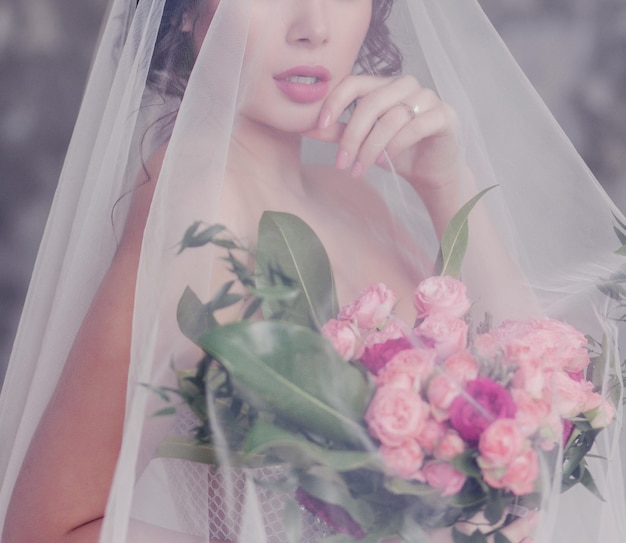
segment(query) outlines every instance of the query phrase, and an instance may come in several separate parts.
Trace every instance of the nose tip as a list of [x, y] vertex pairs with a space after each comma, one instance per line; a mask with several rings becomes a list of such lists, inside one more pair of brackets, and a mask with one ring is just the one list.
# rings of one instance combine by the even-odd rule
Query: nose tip
[[288, 41], [292, 43], [311, 47], [315, 47], [323, 44], [328, 41], [329, 33], [329, 28], [326, 11], [324, 7], [324, 0], [300, 0], [288, 32]]

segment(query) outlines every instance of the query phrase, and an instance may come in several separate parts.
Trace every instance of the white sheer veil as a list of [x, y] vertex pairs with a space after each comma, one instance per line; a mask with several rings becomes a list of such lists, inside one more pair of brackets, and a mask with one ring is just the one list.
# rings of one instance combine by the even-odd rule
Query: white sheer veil
[[[150, 459], [162, 438], [183, 430], [180, 419], [151, 417], [163, 404], [142, 384], [163, 385], [172, 384], [171, 362], [193, 364], [200, 355], [178, 331], [175, 308], [184, 288], [190, 284], [201, 299], [208, 300], [215, 259], [210, 248], [175, 254], [184, 231], [197, 219], [211, 225], [221, 219], [223, 185], [237, 112], [249, 89], [250, 65], [267, 53], [260, 42], [252, 53], [246, 49], [253, 0], [220, 0], [181, 101], [172, 87], [166, 93], [152, 62], [165, 0], [112, 0], [35, 268], [0, 401], [0, 519], [4, 519], [15, 481], [34, 431], [53, 392], [75, 336], [115, 252], [138, 179], [153, 153], [167, 143], [167, 149], [156, 187], [143, 240], [133, 319], [133, 337], [123, 443], [100, 537], [103, 542], [142, 541], [137, 520], [208, 540], [216, 537], [207, 497], [221, 491], [237, 504], [238, 541], [274, 541], [263, 519], [269, 514], [262, 494], [254, 493], [250, 479], [226, 482], [216, 490], [206, 470], [181, 461]], [[613, 222], [622, 215], [607, 197], [515, 63], [475, 0], [395, 0], [388, 23], [391, 39], [403, 53], [403, 71], [434, 90], [459, 116], [462, 153], [476, 180], [476, 187], [460, 187], [465, 200], [482, 188], [498, 185], [484, 200], [484, 212], [519, 266], [545, 314], [562, 319], [599, 339], [606, 330], [617, 346], [617, 329], [607, 315], [608, 300], [596, 286], [622, 266]], [[592, 470], [604, 502], [579, 487], [559, 497], [555, 491], [538, 528], [537, 542], [555, 541], [621, 543], [626, 538], [626, 513], [620, 452], [621, 418], [599, 438]], [[424, 206], [405, 181], [376, 167], [366, 177], [387, 203], [398, 225], [431, 260], [436, 254], [437, 240]], [[334, 163], [335, 146], [307, 140], [302, 151], [302, 161], [325, 165]], [[354, 263], [355, 284], [365, 261], [356, 249], [346, 248], [346, 258]], [[401, 251], [394, 238], [378, 228], [376, 217], [370, 218], [372, 235], [387, 236], [384, 243]], [[421, 258], [410, 255], [417, 279], [428, 273]], [[466, 281], [480, 283], [480, 271], [467, 270]], [[485, 293], [477, 286], [473, 293], [479, 298]], [[621, 371], [616, 357], [612, 371]]]

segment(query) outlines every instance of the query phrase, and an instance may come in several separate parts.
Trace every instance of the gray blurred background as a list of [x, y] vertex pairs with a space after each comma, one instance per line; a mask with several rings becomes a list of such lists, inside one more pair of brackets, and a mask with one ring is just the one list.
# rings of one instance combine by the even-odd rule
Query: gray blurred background
[[[76, 115], [107, 0], [0, 0], [0, 378], [1, 382], [39, 242]], [[622, 209], [626, 210], [626, 0], [481, 0], [482, 5], [522, 66], [593, 171]]]

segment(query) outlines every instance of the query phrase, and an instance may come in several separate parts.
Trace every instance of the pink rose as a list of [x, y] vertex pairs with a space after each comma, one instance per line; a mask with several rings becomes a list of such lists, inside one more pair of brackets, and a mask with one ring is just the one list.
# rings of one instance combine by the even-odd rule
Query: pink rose
[[396, 388], [392, 386], [384, 386], [377, 389], [365, 415], [365, 419], [368, 424], [369, 431], [372, 436], [380, 440], [382, 444], [394, 447], [400, 446], [406, 441], [414, 439], [419, 435], [429, 414], [428, 405], [414, 392], [409, 390]]
[[612, 422], [615, 417], [616, 411], [612, 402], [602, 397], [599, 405], [590, 412], [586, 414], [593, 429], [598, 429], [605, 428]]
[[461, 437], [454, 431], [450, 429], [437, 444], [434, 449], [434, 455], [436, 459], [441, 460], [450, 461], [457, 456], [461, 454], [465, 451], [466, 447], [465, 443]]
[[555, 365], [559, 368], [573, 373], [582, 371], [590, 362], [588, 349], [586, 336], [570, 325], [560, 321], [548, 318], [531, 320], [534, 328], [551, 333], [552, 339], [552, 347], [549, 351], [549, 356], [555, 359]]
[[546, 373], [544, 369], [543, 363], [541, 358], [529, 357], [520, 357], [515, 363], [519, 366], [515, 374], [512, 383], [513, 387], [523, 389], [535, 398], [542, 398], [544, 389], [546, 382]]
[[362, 354], [363, 350], [358, 332], [349, 321], [342, 321], [335, 319], [330, 319], [322, 328], [321, 333], [330, 340], [334, 348], [344, 360], [350, 360], [358, 357]]
[[525, 438], [514, 419], [498, 419], [485, 429], [479, 439], [478, 448], [480, 455], [477, 461], [481, 467], [500, 467], [508, 465], [521, 452], [522, 448], [525, 443]]
[[479, 369], [478, 364], [473, 356], [466, 350], [462, 350], [450, 356], [445, 360], [444, 365], [445, 373], [458, 383], [461, 385], [470, 380], [477, 378]]
[[394, 339], [390, 339], [382, 343], [367, 347], [359, 360], [368, 371], [375, 375], [377, 375], [394, 356], [401, 351], [410, 349], [412, 346], [409, 340], [404, 337]]
[[339, 320], [344, 320], [355, 321], [360, 329], [369, 330], [379, 327], [389, 317], [396, 302], [396, 295], [382, 283], [378, 283], [370, 286], [362, 292], [356, 300], [341, 310], [339, 316]]
[[417, 391], [421, 389], [422, 384], [432, 372], [435, 364], [436, 352], [431, 349], [418, 349], [414, 348], [400, 351], [396, 353], [393, 357], [379, 372], [376, 379], [377, 386], [394, 383], [394, 385], [412, 389]]
[[412, 479], [421, 478], [420, 470], [424, 461], [424, 452], [416, 441], [410, 440], [397, 447], [390, 447], [383, 444], [380, 448], [380, 453], [385, 464], [398, 475], [404, 479]]
[[410, 328], [397, 318], [389, 318], [381, 328], [372, 329], [368, 331], [364, 331], [364, 343], [365, 347], [369, 347], [386, 342], [391, 339], [396, 339], [409, 336], [413, 333]]
[[537, 453], [532, 448], [528, 448], [509, 463], [504, 474], [500, 480], [504, 488], [508, 488], [515, 495], [520, 496], [531, 493], [535, 490], [535, 484], [539, 475], [539, 462]]
[[414, 305], [418, 313], [417, 318], [423, 318], [429, 315], [433, 315], [437, 314], [450, 318], [458, 319], [464, 316], [470, 308], [471, 304], [466, 294], [466, 288], [463, 283], [449, 276], [434, 276], [426, 279], [419, 284], [415, 292], [414, 299]]
[[542, 398], [538, 399], [532, 397], [524, 389], [513, 389], [511, 393], [517, 408], [515, 420], [525, 436], [530, 436], [539, 430], [550, 415], [551, 406], [550, 403]]
[[478, 443], [481, 433], [495, 420], [505, 418], [513, 418], [516, 413], [516, 407], [509, 391], [501, 385], [489, 378], [481, 377], [467, 383], [464, 390], [452, 403], [450, 410], [450, 424], [464, 440], [473, 445]]
[[427, 346], [432, 346], [437, 352], [440, 357], [446, 358], [462, 350], [466, 347], [467, 343], [468, 325], [463, 320], [455, 319], [440, 315], [433, 315], [425, 318], [415, 330]]
[[432, 415], [436, 420], [443, 421], [449, 419], [449, 411], [453, 401], [461, 392], [461, 387], [454, 381], [444, 374], [438, 374], [431, 378], [427, 387], [427, 396], [431, 409]]
[[551, 376], [550, 385], [554, 390], [554, 398], [556, 409], [561, 416], [566, 419], [571, 419], [585, 410], [585, 405], [587, 398], [589, 392], [593, 386], [589, 381], [582, 381], [578, 382], [570, 378], [568, 374], [561, 371], [557, 371]]
[[422, 471], [427, 483], [432, 487], [442, 490], [442, 496], [446, 497], [455, 495], [460, 491], [465, 483], [467, 477], [447, 462], [433, 461], [426, 463]]
[[416, 439], [426, 454], [432, 454], [439, 441], [443, 438], [447, 431], [447, 426], [430, 417], [426, 419], [426, 420], [421, 431]]

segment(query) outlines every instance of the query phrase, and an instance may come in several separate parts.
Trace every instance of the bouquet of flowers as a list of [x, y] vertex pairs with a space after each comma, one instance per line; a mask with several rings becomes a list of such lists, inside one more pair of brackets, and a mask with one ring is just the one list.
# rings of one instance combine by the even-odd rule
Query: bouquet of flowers
[[[537, 508], [555, 472], [561, 469], [563, 490], [579, 482], [598, 494], [585, 460], [597, 434], [613, 420], [615, 408], [585, 376], [591, 362], [587, 338], [568, 324], [547, 318], [511, 321], [491, 329], [486, 321], [474, 327], [467, 314], [472, 305], [458, 276], [467, 240], [467, 217], [479, 194], [456, 215], [442, 239], [438, 274], [419, 283], [414, 293], [415, 323], [405, 323], [394, 314], [396, 295], [382, 283], [372, 285], [350, 304], [338, 308], [330, 264], [321, 243], [309, 227], [294, 215], [266, 211], [260, 223], [255, 272], [248, 269], [236, 253], [248, 250], [225, 236], [225, 227], [194, 224], [185, 235], [181, 249], [213, 243], [226, 250], [235, 279], [223, 286], [211, 301], [203, 304], [189, 288], [180, 300], [178, 317], [182, 331], [207, 353], [192, 370], [178, 370], [178, 389], [154, 389], [167, 400], [177, 394], [199, 418], [192, 445], [180, 438], [168, 440], [160, 448], [159, 455], [219, 464], [220, 450], [228, 451], [230, 462], [245, 468], [282, 464], [285, 476], [275, 484], [300, 506], [313, 512], [337, 532], [329, 540], [378, 542], [395, 535], [408, 542], [427, 542], [430, 529], [451, 527], [455, 542], [485, 543], [492, 533], [498, 543], [509, 541], [500, 531], [515, 519], [515, 512]], [[221, 325], [214, 312], [241, 302], [247, 300], [241, 321]], [[230, 292], [236, 280], [244, 287], [245, 294]], [[291, 528], [290, 539], [299, 541], [298, 528]], [[288, 507], [289, 515], [297, 515], [300, 507]]]

